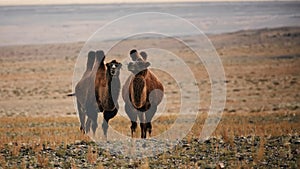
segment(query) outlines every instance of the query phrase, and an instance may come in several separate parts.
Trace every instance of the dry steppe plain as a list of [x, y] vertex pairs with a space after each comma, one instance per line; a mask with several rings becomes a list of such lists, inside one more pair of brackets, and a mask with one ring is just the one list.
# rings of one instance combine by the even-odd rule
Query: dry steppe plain
[[[210, 106], [211, 84], [207, 71], [201, 62], [194, 62], [195, 54], [173, 43], [171, 39], [136, 39], [125, 42], [124, 48], [137, 47], [149, 44], [160, 47], [167, 46], [180, 56], [195, 73], [199, 94], [201, 98], [196, 122], [190, 132], [174, 148], [156, 156], [137, 159], [131, 159], [125, 156], [113, 153], [104, 149], [88, 137], [79, 132], [79, 121], [73, 103], [73, 99], [65, 95], [71, 93], [73, 72], [77, 57], [84, 43], [47, 44], [14, 46], [0, 46], [0, 141], [0, 168], [137, 168], [215, 168], [219, 167], [232, 168], [299, 168], [300, 164], [300, 74], [300, 27], [285, 27], [271, 29], [248, 30], [225, 34], [208, 36], [218, 53], [223, 64], [226, 77], [227, 95], [224, 113], [218, 126], [210, 138], [203, 142], [198, 139]], [[180, 108], [180, 95], [176, 82], [166, 73], [155, 71], [165, 84], [167, 98], [166, 109], [163, 114], [156, 118], [153, 123], [153, 135], [156, 136], [169, 129], [177, 117], [176, 111]], [[110, 122], [112, 128], [125, 135], [130, 136], [130, 122], [125, 116], [119, 115]], [[124, 57], [117, 52], [107, 53], [112, 57], [119, 58]], [[197, 37], [185, 37], [191, 41]]]

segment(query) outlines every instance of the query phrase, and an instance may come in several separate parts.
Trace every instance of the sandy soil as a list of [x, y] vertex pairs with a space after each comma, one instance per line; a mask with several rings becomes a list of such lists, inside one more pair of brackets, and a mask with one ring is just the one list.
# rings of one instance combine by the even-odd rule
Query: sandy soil
[[[293, 111], [299, 114], [300, 100], [299, 90], [300, 66], [300, 27], [294, 27], [292, 28], [285, 28], [267, 29], [243, 31], [219, 35], [210, 35], [209, 37], [216, 49], [222, 60], [226, 76], [227, 92], [227, 98], [225, 112], [236, 112], [247, 113], [265, 111], [271, 112], [280, 110], [287, 111]], [[84, 43], [79, 41], [78, 43], [60, 44], [33, 45], [13, 46], [4, 46], [0, 47], [0, 116], [61, 116], [76, 115], [72, 98], [65, 95], [72, 92], [72, 82], [74, 66], [78, 55]], [[200, 91], [201, 100], [200, 105], [200, 111], [205, 112], [208, 108], [210, 104], [211, 84], [206, 70], [202, 63], [194, 60], [196, 56], [180, 44], [176, 44], [172, 39], [141, 39], [122, 42], [122, 45], [116, 46], [117, 50], [113, 50], [108, 55], [113, 58], [124, 58], [132, 47], [137, 48], [151, 44], [155, 47], [165, 47], [171, 49], [175, 54], [180, 55], [187, 64], [195, 73]], [[167, 99], [167, 108], [164, 112], [171, 113], [176, 113], [180, 103], [178, 90], [178, 86], [172, 77], [166, 73], [157, 71], [158, 75], [165, 84]], [[181, 68], [174, 64], [174, 69], [181, 77], [185, 76], [185, 72], [179, 71]], [[186, 37], [186, 40], [193, 41], [193, 37]], [[192, 96], [188, 96], [193, 101]]]

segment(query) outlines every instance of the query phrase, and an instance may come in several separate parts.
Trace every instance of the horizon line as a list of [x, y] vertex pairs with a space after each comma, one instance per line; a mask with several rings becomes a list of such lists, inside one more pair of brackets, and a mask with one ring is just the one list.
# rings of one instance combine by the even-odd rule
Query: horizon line
[[183, 3], [204, 2], [299, 2], [296, 0], [190, 0], [186, 1], [180, 0], [129, 0], [109, 0], [105, 1], [93, 0], [80, 1], [74, 0], [65, 1], [63, 2], [59, 0], [45, 0], [41, 1], [37, 0], [26, 1], [14, 0], [4, 0], [6, 1], [1, 0], [0, 2], [0, 6], [20, 6], [41, 5], [74, 5], [103, 4], [103, 5], [110, 4], [144, 4], [165, 3]]

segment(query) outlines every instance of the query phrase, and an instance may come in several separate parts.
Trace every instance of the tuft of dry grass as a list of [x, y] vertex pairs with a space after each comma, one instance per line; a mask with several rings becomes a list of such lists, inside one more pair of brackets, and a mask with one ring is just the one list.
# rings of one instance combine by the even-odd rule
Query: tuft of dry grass
[[264, 151], [265, 147], [264, 149], [265, 143], [265, 138], [264, 137], [260, 137], [260, 143], [259, 147], [257, 151], [257, 156], [256, 154], [255, 162], [258, 163], [260, 161], [264, 158], [264, 154], [265, 150]]
[[49, 160], [48, 157], [44, 156], [40, 154], [37, 156], [37, 159], [38, 163], [41, 168], [47, 168], [49, 164]]
[[143, 161], [142, 165], [138, 168], [143, 169], [149, 169], [150, 167], [149, 166], [149, 162], [148, 158], [145, 158]]
[[89, 147], [88, 150], [87, 155], [87, 159], [90, 164], [92, 164], [96, 163], [98, 155], [97, 152], [97, 150], [95, 150], [91, 147]]

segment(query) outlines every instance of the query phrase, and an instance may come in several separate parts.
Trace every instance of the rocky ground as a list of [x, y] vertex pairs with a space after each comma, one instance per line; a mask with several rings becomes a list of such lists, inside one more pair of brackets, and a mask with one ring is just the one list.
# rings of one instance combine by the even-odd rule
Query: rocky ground
[[19, 151], [13, 152], [16, 143], [9, 143], [0, 149], [0, 154], [4, 160], [0, 165], [3, 168], [14, 168], [18, 166], [26, 168], [116, 168], [180, 168], [193, 167], [200, 168], [236, 168], [240, 167], [249, 168], [298, 168], [300, 155], [300, 135], [288, 135], [290, 136], [266, 137], [253, 136], [241, 137], [235, 137], [231, 143], [226, 143], [222, 138], [214, 138], [201, 142], [197, 139], [185, 140], [180, 141], [173, 149], [162, 153], [153, 157], [139, 158], [131, 158], [110, 152], [103, 149], [94, 142], [79, 141], [75, 141], [75, 143], [66, 145], [62, 144], [55, 147], [51, 147], [46, 144], [42, 144], [42, 149], [34, 150], [41, 145], [33, 145], [25, 144], [21, 145]]

